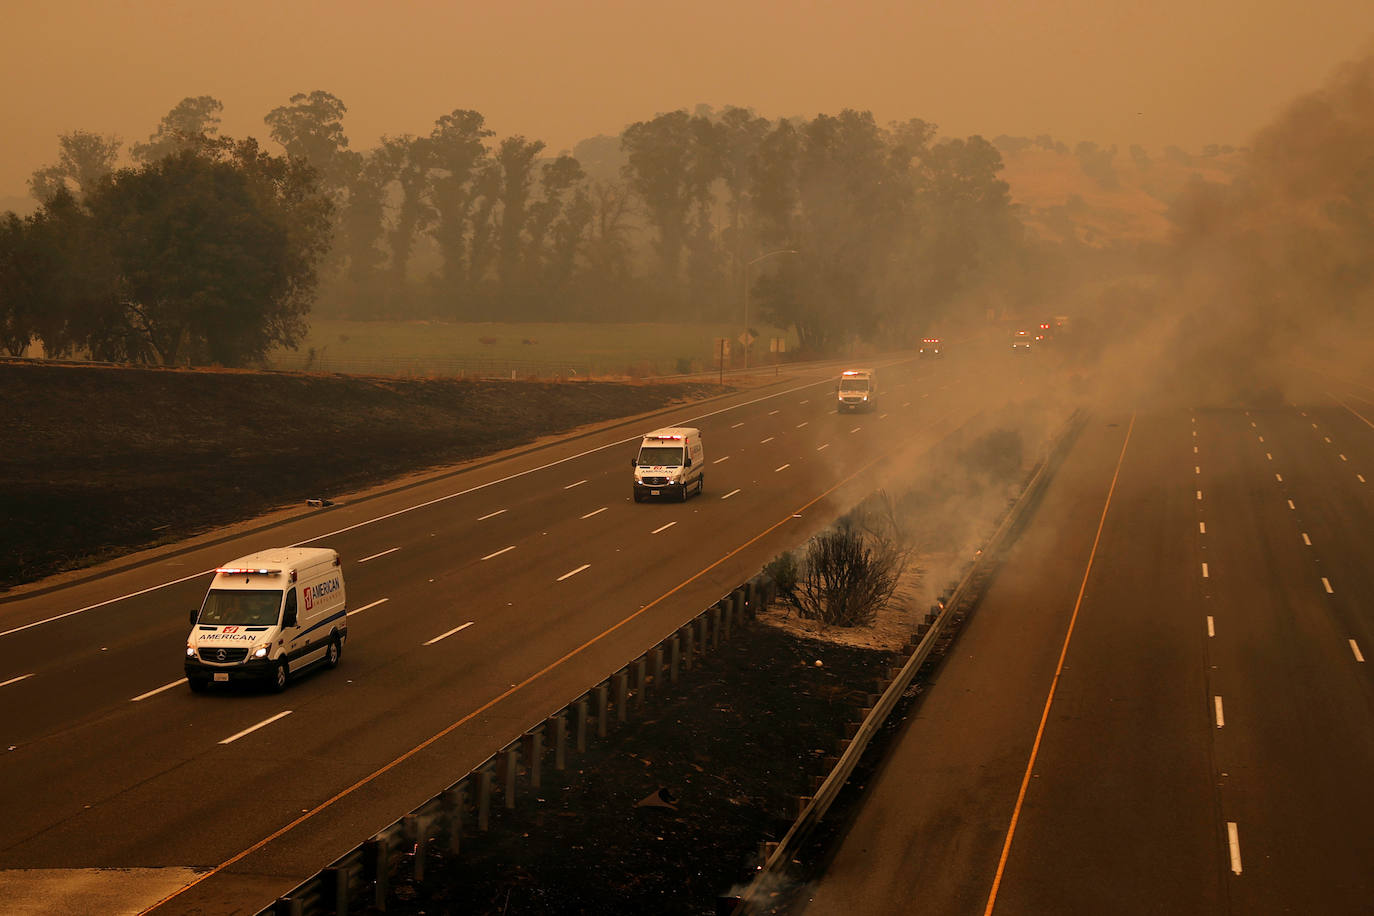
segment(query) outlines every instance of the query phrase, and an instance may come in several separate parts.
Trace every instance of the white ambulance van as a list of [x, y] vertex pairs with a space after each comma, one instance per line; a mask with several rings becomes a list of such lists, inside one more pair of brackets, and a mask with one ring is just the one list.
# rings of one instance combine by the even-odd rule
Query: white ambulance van
[[687, 427], [670, 427], [656, 430], [643, 436], [637, 456], [630, 461], [634, 469], [633, 494], [635, 503], [650, 498], [660, 497], [686, 501], [690, 495], [701, 493], [704, 487], [704, 447], [699, 429]]
[[201, 608], [191, 610], [184, 669], [191, 690], [200, 692], [212, 683], [263, 682], [280, 692], [294, 674], [319, 662], [330, 668], [337, 667], [347, 635], [346, 589], [337, 551], [324, 548], [276, 548], [241, 557], [217, 569]]
[[837, 412], [866, 410], [871, 410], [876, 404], [876, 377], [873, 369], [852, 369], [843, 371], [837, 386]]

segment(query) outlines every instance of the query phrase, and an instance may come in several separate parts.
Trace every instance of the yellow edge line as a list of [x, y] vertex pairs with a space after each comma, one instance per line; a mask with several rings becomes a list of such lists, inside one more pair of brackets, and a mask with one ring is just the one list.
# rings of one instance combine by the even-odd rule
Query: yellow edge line
[[1079, 611], [1085, 592], [1108, 512], [1134, 426], [1135, 416], [1133, 412], [1099, 521], [1097, 530], [1051, 684], [1016, 801], [985, 910], [984, 916], [992, 915], [1012, 842], [1045, 729]]
[[292, 821], [258, 842], [198, 877], [193, 881], [140, 912], [140, 916], [150, 913], [210, 877], [235, 864], [389, 771], [473, 719], [482, 714], [613, 633], [789, 521], [797, 514], [808, 509], [884, 460], [886, 455], [869, 462], [761, 532], [622, 620], [445, 728], [428, 739]]

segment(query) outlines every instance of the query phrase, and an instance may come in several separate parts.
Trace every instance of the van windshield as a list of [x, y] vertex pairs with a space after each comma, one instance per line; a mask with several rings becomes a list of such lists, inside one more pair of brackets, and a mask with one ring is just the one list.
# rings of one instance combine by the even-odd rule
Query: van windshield
[[208, 594], [200, 613], [198, 623], [208, 625], [272, 626], [278, 623], [283, 594], [281, 590], [227, 590], [211, 589]]
[[638, 458], [638, 465], [642, 467], [657, 466], [664, 467], [671, 466], [680, 467], [683, 463], [683, 449], [679, 446], [646, 446], [641, 449]]
[[846, 378], [841, 381], [840, 386], [840, 391], [865, 392], [869, 391], [869, 380], [861, 378]]

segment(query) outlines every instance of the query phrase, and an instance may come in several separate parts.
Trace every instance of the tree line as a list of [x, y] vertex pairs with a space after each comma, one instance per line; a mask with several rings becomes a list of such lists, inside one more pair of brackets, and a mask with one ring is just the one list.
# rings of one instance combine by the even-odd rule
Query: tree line
[[168, 113], [148, 140], [129, 148], [135, 166], [117, 169], [120, 141], [81, 131], [59, 137], [59, 161], [34, 173], [30, 188], [41, 205], [31, 217], [7, 214], [0, 225], [0, 347], [17, 354], [37, 340], [46, 352], [155, 363], [252, 364], [276, 346], [294, 346], [303, 336], [309, 311], [340, 317], [574, 321], [741, 321], [745, 296], [755, 304], [748, 318], [795, 330], [805, 350], [824, 354], [854, 339], [910, 340], [967, 306], [971, 292], [997, 284], [1025, 259], [1027, 250], [994, 146], [980, 137], [937, 139], [935, 125], [916, 119], [884, 126], [862, 111], [770, 120], [741, 107], [671, 111], [552, 156], [541, 141], [516, 135], [497, 140], [480, 113], [459, 108], [436, 119], [428, 135], [386, 136], [365, 152], [349, 148], [343, 101], [325, 91], [297, 94], [263, 118], [284, 156], [268, 154], [254, 141], [219, 136], [221, 102], [209, 96], [185, 99]]

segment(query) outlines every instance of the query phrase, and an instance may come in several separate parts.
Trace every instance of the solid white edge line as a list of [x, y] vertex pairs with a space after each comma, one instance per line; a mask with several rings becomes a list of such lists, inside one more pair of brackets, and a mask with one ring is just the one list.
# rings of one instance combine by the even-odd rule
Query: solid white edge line
[[607, 511], [608, 507], [604, 506], [600, 508], [579, 517], [584, 520], [594, 516], [602, 512]]
[[775, 469], [775, 473], [781, 471], [790, 467], [790, 462]]
[[1227, 824], [1231, 869], [1234, 874], [1239, 875], [1242, 871], [1242, 866], [1238, 835], [1238, 827], [1235, 821], [1228, 821]]
[[1356, 661], [1362, 663], [1365, 661], [1364, 657], [1355, 639], [1350, 638], [1349, 643]]
[[770, 436], [761, 441], [759, 444], [766, 444], [774, 440], [775, 437]]
[[495, 557], [510, 551], [516, 549], [516, 545], [511, 545], [507, 547], [482, 557], [481, 560], [484, 561]]
[[400, 550], [402, 548], [398, 546], [364, 558], [355, 561], [359, 564], [370, 561]]
[[[288, 545], [288, 547], [301, 547], [453, 499], [542, 471], [595, 453], [642, 440], [641, 434], [607, 443], [530, 468], [368, 519]], [[182, 577], [6, 630], [0, 632], [0, 638], [176, 585], [213, 573], [215, 568], [211, 567]], [[684, 421], [693, 422], [752, 405], [773, 398], [787, 396], [802, 390], [832, 383], [832, 379], [826, 378], [708, 412]], [[502, 509], [478, 520], [484, 520], [507, 511]], [[741, 422], [730, 428], [734, 429], [745, 424]]]
[[487, 520], [509, 511], [507, 509], [503, 508], [482, 516], [477, 519], [478, 521]]
[[347, 612], [345, 616], [352, 616], [387, 602], [390, 599], [385, 597], [363, 606]]
[[856, 427], [850, 430], [851, 434], [859, 431], [863, 428], [860, 426], [861, 427]]
[[0, 683], [0, 687], [8, 686], [35, 676], [36, 673], [30, 673], [24, 675], [15, 677]]
[[1213, 615], [1207, 615], [1207, 630], [1209, 638], [1215, 638], [1215, 627]]
[[435, 643], [459, 632], [473, 625], [475, 622], [469, 621], [421, 644], [427, 646]]
[[720, 497], [722, 500], [727, 499], [741, 491], [738, 488]]
[[668, 529], [672, 527], [678, 523], [676, 521], [672, 521], [652, 531], [651, 534], [656, 534]]
[[285, 710], [229, 737], [218, 742], [220, 745], [226, 745], [235, 741], [286, 716], [291, 714], [292, 710]]
[[718, 464], [728, 460], [730, 456], [727, 455], [720, 458], [716, 459], [711, 463]]
[[768, 416], [772, 416], [777, 414], [781, 412], [780, 410], [774, 410], [769, 412]]
[[824, 443], [816, 448], [817, 452], [823, 450], [829, 447], [829, 443]]
[[[184, 677], [177, 680], [139, 695], [131, 698], [129, 702], [138, 702], [168, 690], [186, 683], [188, 679]], [[0, 686], [5, 686], [1, 683]]]
[[1325, 590], [1329, 594], [1334, 594], [1334, 591], [1327, 577], [1320, 577]]
[[588, 482], [587, 479], [583, 479], [576, 482], [563, 487], [566, 490], [574, 488]]
[[561, 582], [583, 571], [588, 568], [590, 564], [585, 564], [560, 576], [555, 580]]
[[1220, 695], [1214, 696], [1215, 717], [1216, 727], [1220, 728], [1224, 727], [1223, 701]]
[[809, 423], [809, 421], [804, 421], [796, 426], [795, 428], [800, 429], [806, 427]]

